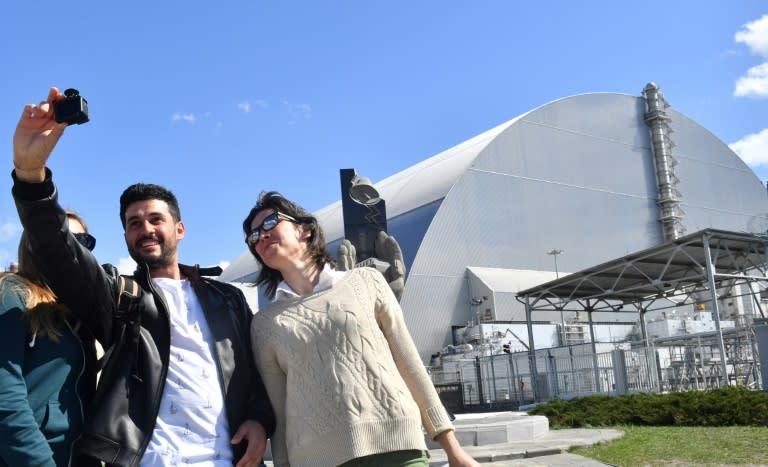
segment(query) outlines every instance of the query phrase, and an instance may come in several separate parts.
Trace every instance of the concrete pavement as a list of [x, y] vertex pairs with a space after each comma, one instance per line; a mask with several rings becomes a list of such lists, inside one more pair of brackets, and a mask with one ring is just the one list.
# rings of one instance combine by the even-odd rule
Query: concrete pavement
[[[607, 464], [566, 452], [571, 447], [585, 447], [600, 443], [611, 441], [622, 437], [624, 433], [620, 430], [608, 429], [565, 429], [563, 430], [549, 430], [546, 434], [530, 439], [525, 439], [481, 446], [463, 446], [466, 451], [481, 464], [493, 467], [524, 466], [548, 466], [555, 467], [576, 466], [593, 467], [603, 466]], [[430, 466], [434, 467], [448, 465], [444, 452], [440, 449], [430, 449]]]

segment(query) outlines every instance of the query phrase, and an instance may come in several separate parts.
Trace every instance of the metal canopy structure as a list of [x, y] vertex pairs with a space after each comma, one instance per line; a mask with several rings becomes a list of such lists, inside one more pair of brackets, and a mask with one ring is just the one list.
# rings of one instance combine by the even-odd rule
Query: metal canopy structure
[[[545, 310], [586, 312], [589, 319], [590, 330], [594, 336], [593, 312], [627, 312], [638, 313], [643, 337], [648, 345], [644, 315], [650, 309], [660, 309], [709, 301], [718, 334], [722, 374], [727, 375], [726, 359], [719, 316], [718, 297], [749, 295], [754, 297], [755, 308], [762, 317], [767, 317], [760, 302], [760, 295], [768, 283], [768, 260], [767, 253], [768, 236], [712, 229], [705, 229], [645, 250], [603, 263], [517, 293], [517, 299], [525, 304], [532, 364], [535, 368], [532, 312]], [[745, 284], [749, 287], [738, 287]]]
[[658, 301], [667, 301], [670, 307], [692, 303], [698, 293], [709, 289], [710, 266], [716, 283], [727, 281], [730, 288], [749, 282], [768, 281], [768, 258], [766, 254], [767, 236], [711, 229], [706, 229], [657, 246], [604, 263], [519, 292], [518, 298], [528, 303], [532, 310], [599, 311], [627, 311], [636, 312], [656, 304], [655, 308], [663, 308], [664, 304]]

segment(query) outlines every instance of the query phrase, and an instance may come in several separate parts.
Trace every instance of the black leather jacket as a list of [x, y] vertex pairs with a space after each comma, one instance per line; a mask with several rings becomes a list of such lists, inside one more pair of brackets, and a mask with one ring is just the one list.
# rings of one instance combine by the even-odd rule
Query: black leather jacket
[[[100, 266], [91, 253], [80, 245], [69, 232], [66, 214], [57, 201], [57, 193], [49, 170], [43, 183], [27, 183], [14, 178], [13, 193], [22, 224], [28, 234], [31, 248], [45, 277], [58, 297], [72, 309], [80, 311], [78, 316], [108, 351], [109, 357], [100, 377], [99, 387], [86, 415], [85, 430], [74, 444], [72, 465], [78, 465], [78, 457], [97, 458], [111, 465], [134, 466], [139, 463], [153, 432], [168, 369], [170, 345], [170, 328], [168, 310], [162, 294], [150, 279], [148, 268], [141, 266], [131, 278], [140, 285], [139, 294], [126, 306], [116, 307], [119, 284], [117, 270], [109, 265]], [[247, 420], [255, 420], [263, 426], [269, 438], [274, 430], [274, 414], [260, 377], [254, 365], [249, 336], [251, 313], [241, 291], [234, 286], [203, 277], [199, 268], [180, 265], [181, 274], [189, 279], [201, 303], [215, 343], [213, 347], [231, 435]], [[246, 447], [244, 442], [233, 448], [235, 463], [241, 458]]]

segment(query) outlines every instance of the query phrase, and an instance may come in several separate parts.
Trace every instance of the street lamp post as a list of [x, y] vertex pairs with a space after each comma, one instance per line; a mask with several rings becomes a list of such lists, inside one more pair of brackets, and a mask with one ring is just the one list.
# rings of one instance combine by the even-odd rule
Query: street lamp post
[[548, 251], [547, 252], [548, 255], [552, 255], [554, 260], [554, 264], [556, 276], [556, 279], [559, 279], [559, 275], [557, 263], [557, 256], [563, 253], [565, 251], [558, 249], [552, 249]]
[[[556, 279], [559, 279], [559, 275], [557, 263], [557, 256], [563, 253], [564, 251], [560, 249], [552, 249], [546, 252], [549, 255], [553, 256], [554, 262], [554, 266], [556, 275]], [[565, 333], [565, 329], [564, 312], [562, 306], [560, 307], [561, 323], [561, 344], [566, 344]]]

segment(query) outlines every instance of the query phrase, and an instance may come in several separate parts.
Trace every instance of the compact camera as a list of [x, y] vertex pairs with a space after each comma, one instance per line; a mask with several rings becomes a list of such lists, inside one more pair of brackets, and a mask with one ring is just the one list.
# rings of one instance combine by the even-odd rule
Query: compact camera
[[88, 107], [86, 99], [79, 95], [79, 91], [70, 87], [64, 91], [65, 98], [54, 103], [55, 118], [58, 123], [77, 124], [82, 124], [89, 121], [88, 111]]

